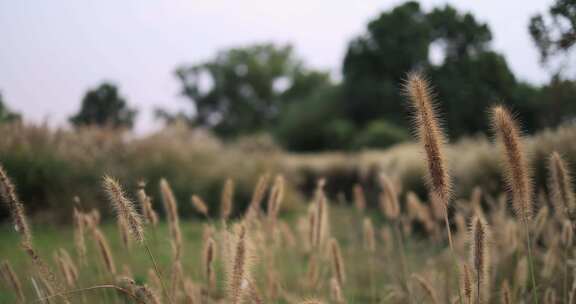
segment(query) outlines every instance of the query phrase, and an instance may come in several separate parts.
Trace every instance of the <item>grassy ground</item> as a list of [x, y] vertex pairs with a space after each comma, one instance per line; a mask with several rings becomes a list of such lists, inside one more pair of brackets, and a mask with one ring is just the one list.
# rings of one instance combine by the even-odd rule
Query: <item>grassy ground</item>
[[[357, 211], [347, 207], [332, 206], [331, 211], [331, 232], [338, 240], [341, 246], [344, 259], [349, 265], [347, 269], [347, 284], [344, 290], [348, 303], [362, 303], [371, 302], [376, 292], [381, 297], [392, 290], [384, 290], [382, 286], [392, 286], [402, 278], [398, 252], [394, 252], [395, 244], [385, 244], [379, 240], [376, 257], [372, 257], [362, 250], [362, 218], [358, 216]], [[317, 296], [327, 298], [328, 280], [322, 280], [321, 292], [313, 292], [305, 288], [309, 256], [303, 249], [306, 244], [297, 236], [294, 244], [286, 245], [291, 247], [274, 251], [274, 267], [257, 262], [262, 258], [256, 256], [254, 277], [261, 290], [267, 290], [267, 279], [272, 272], [279, 275], [282, 290], [287, 294], [287, 298], [300, 299]], [[133, 243], [131, 249], [124, 248], [115, 223], [104, 223], [101, 227], [109, 241], [119, 273], [123, 273], [127, 267], [137, 283], [147, 282], [147, 272], [152, 266], [144, 250]], [[203, 278], [201, 271], [202, 232], [208, 221], [196, 221], [181, 221], [183, 235], [184, 251], [182, 262], [185, 274], [195, 282], [202, 282]], [[52, 259], [53, 252], [59, 248], [67, 249], [75, 257], [72, 227], [64, 226], [43, 226], [33, 226], [34, 236], [34, 243], [41, 256], [50, 263], [53, 269], [57, 269]], [[3, 225], [0, 241], [0, 258], [9, 260], [22, 281], [28, 299], [32, 299], [34, 294], [31, 283], [26, 275], [33, 272], [30, 260], [19, 247], [17, 234], [9, 231], [11, 227]], [[80, 273], [78, 288], [112, 282], [112, 278], [104, 273], [100, 257], [92, 238], [87, 236], [88, 256], [87, 265], [79, 265]], [[161, 223], [157, 229], [147, 231], [148, 243], [161, 268], [170, 273], [171, 252], [168, 228], [165, 223]], [[436, 256], [443, 248], [425, 241], [414, 238], [407, 241], [406, 248], [409, 271], [413, 272], [425, 266], [426, 257]], [[113, 301], [116, 296], [110, 291], [105, 296], [102, 291], [90, 291], [77, 298], [85, 300], [89, 303], [101, 303], [102, 299]], [[219, 297], [223, 296], [223, 287], [222, 254], [217, 252], [217, 280]], [[0, 284], [0, 303], [12, 303], [15, 299], [5, 284]], [[321, 270], [322, 277], [330, 277], [330, 269], [327, 262]], [[289, 225], [296, 234], [295, 221], [290, 220]], [[374, 215], [375, 221], [381, 221], [380, 215]], [[421, 293], [414, 293], [419, 297]]]

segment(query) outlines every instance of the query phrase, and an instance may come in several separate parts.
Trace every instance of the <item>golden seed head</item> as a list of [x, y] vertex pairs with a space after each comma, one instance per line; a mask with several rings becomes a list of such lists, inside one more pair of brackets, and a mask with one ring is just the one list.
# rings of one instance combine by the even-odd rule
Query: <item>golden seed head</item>
[[495, 106], [492, 110], [492, 124], [497, 138], [504, 148], [503, 153], [505, 160], [504, 164], [505, 168], [504, 173], [507, 185], [512, 194], [513, 206], [518, 216], [525, 220], [530, 219], [533, 211], [532, 200], [533, 192], [532, 187], [531, 174], [525, 154], [522, 145], [519, 128], [517, 123], [507, 109], [502, 106]]

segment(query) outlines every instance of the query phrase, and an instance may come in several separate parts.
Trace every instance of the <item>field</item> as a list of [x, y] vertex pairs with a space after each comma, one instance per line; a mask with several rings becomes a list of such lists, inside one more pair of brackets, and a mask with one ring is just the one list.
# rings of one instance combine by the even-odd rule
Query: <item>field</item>
[[[98, 151], [99, 133], [78, 139], [78, 134], [55, 134], [23, 128], [1, 147], [6, 165], [0, 169], [0, 193], [12, 222], [2, 226], [0, 253], [2, 260], [1, 302], [88, 303], [484, 303], [573, 303], [576, 295], [576, 281], [573, 274], [573, 231], [576, 209], [569, 164], [576, 156], [573, 145], [576, 129], [568, 126], [527, 138], [521, 137], [517, 120], [502, 106], [489, 109], [495, 143], [481, 137], [447, 145], [424, 79], [412, 73], [407, 86], [412, 101], [418, 142], [402, 145], [383, 152], [365, 152], [357, 154], [286, 155], [263, 142], [237, 142], [233, 148], [187, 141], [172, 141], [163, 136], [127, 141], [119, 137]], [[44, 186], [25, 178], [29, 163], [45, 170]], [[49, 199], [53, 214], [42, 216], [41, 200]], [[71, 199], [58, 205], [58, 187], [63, 187]], [[64, 173], [51, 169], [51, 163], [69, 162]], [[25, 191], [36, 187], [47, 187], [42, 198]], [[66, 187], [71, 177], [78, 178], [78, 188]], [[11, 176], [27, 185], [14, 187]], [[36, 211], [30, 219], [25, 214], [31, 209]], [[67, 150], [71, 143], [83, 143]], [[146, 177], [148, 184], [136, 181]], [[27, 206], [27, 198], [36, 203]]]

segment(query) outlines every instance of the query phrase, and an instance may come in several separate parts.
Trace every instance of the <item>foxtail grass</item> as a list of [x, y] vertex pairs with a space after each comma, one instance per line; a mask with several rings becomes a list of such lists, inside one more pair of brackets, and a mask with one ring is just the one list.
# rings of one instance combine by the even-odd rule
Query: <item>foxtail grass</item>
[[[408, 75], [408, 79], [405, 86], [405, 90], [411, 102], [410, 104], [414, 111], [413, 120], [417, 136], [425, 152], [427, 164], [427, 183], [431, 196], [431, 200], [442, 204], [444, 211], [444, 219], [447, 232], [450, 250], [452, 255], [455, 273], [458, 274], [458, 263], [454, 249], [451, 230], [448, 215], [448, 207], [452, 191], [452, 182], [448, 170], [447, 160], [444, 154], [444, 146], [446, 141], [434, 103], [432, 90], [426, 79], [419, 72], [413, 72]], [[459, 303], [462, 304], [462, 296], [458, 287]]]
[[531, 177], [531, 172], [522, 145], [518, 124], [507, 109], [502, 106], [496, 106], [492, 108], [492, 124], [497, 138], [503, 147], [503, 152], [505, 160], [504, 165], [505, 167], [504, 174], [507, 185], [512, 195], [512, 204], [516, 214], [522, 221], [525, 232], [529, 268], [532, 286], [533, 302], [539, 303], [534, 267], [532, 251], [532, 242], [530, 234], [529, 224], [533, 211], [533, 193]]

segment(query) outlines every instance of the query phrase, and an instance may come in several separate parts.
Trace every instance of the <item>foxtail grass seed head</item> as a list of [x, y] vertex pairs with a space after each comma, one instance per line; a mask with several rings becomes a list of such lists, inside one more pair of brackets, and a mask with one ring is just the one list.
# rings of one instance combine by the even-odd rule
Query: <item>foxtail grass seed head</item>
[[561, 236], [561, 240], [563, 245], [567, 248], [571, 248], [573, 243], [573, 227], [571, 223], [571, 222], [567, 220], [563, 222]]
[[277, 175], [275, 179], [270, 195], [268, 205], [268, 215], [270, 219], [275, 219], [279, 213], [280, 207], [284, 197], [284, 179], [282, 175]]
[[205, 241], [203, 255], [204, 267], [204, 273], [208, 288], [210, 290], [214, 289], [215, 279], [214, 263], [215, 257], [215, 252], [216, 248], [214, 240], [210, 238]]
[[355, 184], [353, 190], [353, 196], [355, 208], [359, 211], [362, 212], [365, 210], [366, 206], [366, 200], [364, 192], [362, 186], [359, 184]]
[[31, 246], [32, 236], [27, 220], [22, 202], [18, 198], [14, 185], [5, 171], [4, 167], [0, 164], [0, 194], [7, 207], [8, 210], [15, 229], [20, 235], [22, 244], [26, 246]]
[[343, 303], [344, 301], [341, 288], [336, 278], [332, 277], [330, 280], [330, 284], [331, 298], [335, 303]]
[[167, 217], [169, 229], [171, 237], [171, 242], [173, 253], [175, 259], [179, 259], [182, 254], [182, 235], [179, 223], [178, 207], [176, 199], [172, 190], [168, 182], [164, 178], [160, 180], [160, 190], [163, 202]]
[[381, 194], [380, 199], [381, 205], [385, 214], [388, 219], [395, 220], [399, 218], [400, 212], [400, 206], [398, 200], [398, 194], [394, 185], [390, 179], [384, 175], [380, 175], [380, 181], [383, 191]]
[[512, 294], [508, 280], [504, 280], [501, 286], [500, 295], [500, 303], [503, 304], [512, 304]]
[[575, 212], [576, 204], [574, 194], [574, 190], [572, 186], [572, 179], [571, 174], [565, 162], [558, 152], [553, 152], [550, 157], [549, 162], [549, 186], [552, 196], [552, 201], [555, 205], [556, 211], [569, 217], [573, 217], [576, 216]]
[[313, 247], [318, 248], [323, 242], [325, 236], [324, 229], [324, 223], [326, 214], [326, 198], [323, 192], [321, 190], [317, 196], [317, 200], [315, 206], [316, 207], [314, 215], [312, 222], [313, 222], [313, 237], [312, 241]]
[[192, 195], [191, 200], [191, 202], [195, 210], [199, 213], [207, 217], [208, 215], [208, 209], [207, 205], [201, 197], [197, 195]]
[[481, 301], [485, 296], [483, 289], [487, 286], [489, 275], [490, 259], [489, 252], [490, 254], [489, 241], [489, 231], [486, 223], [480, 216], [476, 216], [472, 219], [471, 230], [471, 241], [470, 262], [473, 267], [476, 280], [477, 288], [480, 287], [476, 291], [480, 297], [479, 301]]
[[104, 188], [117, 215], [122, 230], [123, 229], [128, 228], [129, 234], [136, 242], [142, 244], [144, 240], [144, 235], [141, 216], [136, 210], [132, 201], [127, 198], [119, 183], [114, 179], [108, 176], [105, 176], [103, 182]]
[[104, 235], [100, 230], [101, 229], [96, 228], [93, 232], [94, 238], [104, 265], [107, 271], [111, 274], [116, 274], [116, 268], [112, 254], [107, 240]]
[[365, 216], [363, 223], [364, 249], [369, 252], [374, 253], [376, 249], [376, 243], [375, 236], [374, 227], [370, 218], [366, 217]]
[[264, 174], [259, 177], [254, 190], [250, 203], [248, 212], [250, 217], [254, 216], [259, 214], [262, 201], [264, 198], [270, 179], [270, 174]]
[[504, 173], [508, 187], [512, 194], [512, 202], [517, 215], [524, 220], [530, 219], [533, 211], [533, 192], [532, 187], [531, 174], [522, 144], [518, 124], [513, 118], [509, 111], [502, 106], [495, 106], [492, 110], [492, 124], [497, 138], [504, 148], [503, 152], [505, 160], [504, 164], [505, 168]]
[[146, 194], [145, 189], [145, 182], [139, 182], [138, 184], [137, 197], [143, 217], [147, 224], [151, 224], [154, 227], [156, 227], [158, 223], [158, 216], [152, 206], [152, 202], [150, 197]]
[[461, 276], [460, 281], [461, 287], [461, 293], [463, 297], [464, 301], [464, 304], [472, 304], [473, 302], [474, 296], [473, 292], [474, 290], [474, 286], [473, 282], [472, 275], [469, 265], [467, 263], [463, 263], [461, 269]]
[[73, 216], [74, 238], [74, 243], [77, 255], [78, 255], [79, 259], [82, 264], [85, 262], [86, 258], [87, 250], [85, 240], [85, 233], [86, 229], [85, 225], [84, 214], [75, 207], [73, 209]]
[[166, 213], [168, 221], [171, 222], [178, 222], [178, 209], [176, 199], [172, 190], [169, 184], [166, 179], [162, 178], [160, 181], [160, 190]]
[[231, 254], [227, 255], [229, 265], [229, 269], [227, 273], [228, 297], [231, 304], [240, 304], [246, 294], [246, 285], [249, 279], [249, 255], [250, 255], [246, 238], [246, 230], [244, 226], [240, 226], [234, 236], [235, 241]]
[[426, 293], [430, 300], [430, 303], [434, 304], [438, 304], [440, 303], [437, 296], [435, 291], [427, 280], [423, 277], [417, 274], [414, 274], [413, 277]]
[[161, 301], [159, 297], [156, 292], [146, 285], [142, 285], [144, 286], [140, 286], [136, 287], [135, 292], [135, 296], [138, 303], [155, 304], [161, 304]]
[[431, 194], [435, 196], [443, 204], [447, 205], [450, 199], [452, 186], [447, 164], [444, 154], [444, 144], [446, 141], [439, 120], [433, 100], [433, 94], [428, 81], [419, 73], [413, 72], [408, 75], [408, 79], [405, 88], [407, 94], [411, 102], [411, 105], [414, 111], [413, 117], [415, 126], [417, 130], [417, 136], [424, 149], [426, 155], [428, 171], [427, 179]]
[[225, 182], [221, 197], [221, 203], [220, 208], [221, 218], [224, 220], [230, 219], [229, 218], [233, 210], [234, 185], [234, 183], [232, 179], [228, 178]]
[[330, 242], [330, 249], [333, 275], [338, 281], [340, 287], [343, 287], [346, 279], [344, 262], [342, 257], [340, 247], [336, 239], [332, 238]]

